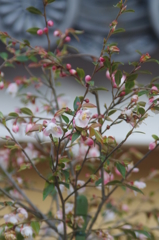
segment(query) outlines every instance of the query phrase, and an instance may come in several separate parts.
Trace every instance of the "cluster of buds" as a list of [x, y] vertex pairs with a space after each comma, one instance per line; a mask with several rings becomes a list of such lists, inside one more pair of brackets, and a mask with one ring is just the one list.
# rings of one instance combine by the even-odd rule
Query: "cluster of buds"
[[49, 26], [44, 28], [45, 29], [38, 29], [37, 31], [37, 35], [43, 35], [44, 33], [47, 34], [48, 32], [48, 27], [52, 27], [54, 24], [55, 23], [51, 20], [50, 20], [47, 22], [47, 26]]
[[145, 54], [143, 54], [140, 58], [140, 63], [143, 63], [147, 61], [147, 60], [151, 58], [151, 56], [147, 53]]

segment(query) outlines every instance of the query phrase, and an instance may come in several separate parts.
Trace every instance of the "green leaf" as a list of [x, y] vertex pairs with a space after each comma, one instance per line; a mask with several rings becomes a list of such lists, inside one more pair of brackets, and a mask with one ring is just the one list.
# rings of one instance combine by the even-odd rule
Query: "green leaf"
[[35, 221], [32, 221], [31, 223], [31, 227], [32, 227], [36, 234], [38, 234], [40, 229], [40, 225], [39, 222]]
[[126, 93], [129, 92], [130, 89], [134, 87], [135, 83], [134, 81], [126, 81], [125, 86]]
[[112, 109], [114, 110], [109, 111], [108, 116], [112, 115], [118, 110]]
[[74, 109], [76, 112], [78, 108], [80, 103], [81, 103], [79, 97], [76, 97], [73, 104]]
[[43, 191], [43, 199], [44, 201], [49, 194], [53, 194], [55, 189], [55, 187], [53, 183], [50, 184], [46, 183], [46, 186]]
[[99, 179], [95, 182], [95, 186], [97, 186], [102, 183], [102, 179], [101, 178]]
[[159, 137], [158, 136], [153, 134], [152, 136], [155, 140], [159, 140]]
[[3, 119], [4, 117], [5, 116], [1, 113], [3, 112], [0, 112], [0, 118]]
[[63, 115], [61, 115], [62, 119], [67, 123], [69, 123], [69, 118], [67, 116]]
[[34, 56], [29, 56], [29, 60], [31, 60], [33, 62], [37, 62], [37, 58]]
[[154, 62], [158, 64], [159, 64], [159, 61], [156, 59], [150, 59], [145, 62]]
[[4, 202], [0, 202], [0, 205], [3, 206], [12, 206], [14, 203], [10, 201], [6, 201]]
[[112, 34], [120, 33], [121, 32], [125, 32], [125, 29], [123, 28], [119, 28], [115, 30]]
[[106, 88], [102, 87], [96, 87], [92, 89], [94, 90], [92, 91], [99, 91], [101, 90], [106, 91], [110, 91]]
[[67, 163], [71, 161], [71, 160], [67, 158], [63, 158], [59, 160], [59, 163], [65, 163], [66, 162]]
[[1, 52], [3, 53], [0, 53], [0, 57], [5, 60], [7, 60], [8, 56], [9, 55], [5, 52]]
[[146, 70], [142, 71], [144, 70], [140, 70], [136, 72], [139, 72], [137, 73], [146, 74], [151, 74], [152, 76], [152, 73], [150, 71]]
[[39, 15], [43, 15], [41, 11], [40, 10], [36, 8], [31, 6], [31, 7], [26, 8], [26, 11], [27, 9], [30, 13]]
[[132, 74], [128, 76], [127, 75], [126, 81], [132, 81], [136, 80], [136, 79], [138, 76], [138, 74]]
[[129, 9], [122, 12], [123, 13], [133, 12], [134, 14], [135, 10], [131, 9]]
[[9, 112], [9, 116], [15, 117], [16, 118], [20, 116], [15, 112], [11, 112], [10, 114]]
[[148, 231], [140, 230], [134, 230], [134, 231], [144, 235], [149, 238], [151, 237], [150, 234], [151, 233], [146, 232]]
[[14, 67], [15, 69], [15, 67], [12, 63], [6, 62], [5, 65], [5, 67]]
[[110, 69], [111, 65], [110, 60], [107, 56], [104, 56], [105, 62], [104, 61], [104, 66], [108, 69]]
[[133, 230], [127, 229], [122, 229], [123, 232], [127, 235], [132, 235], [133, 239], [137, 239], [136, 236], [135, 232]]
[[62, 173], [65, 177], [65, 182], [68, 182], [69, 178], [69, 171], [67, 170], [61, 170]]
[[126, 187], [131, 189], [135, 191], [143, 194], [143, 192], [138, 188], [134, 186], [128, 184], [124, 184]]
[[17, 55], [16, 60], [20, 62], [24, 62], [28, 61], [28, 57], [26, 56], [18, 56]]
[[138, 112], [142, 115], [144, 115], [145, 111], [145, 109], [143, 108], [138, 108]]
[[64, 185], [68, 190], [69, 188], [69, 184], [65, 182], [59, 182], [57, 183]]
[[81, 165], [79, 164], [75, 166], [75, 171], [79, 171], [81, 169]]
[[148, 94], [148, 91], [145, 90], [143, 91], [138, 92], [138, 96], [141, 96], [145, 94]]
[[87, 84], [91, 85], [89, 86], [94, 86], [94, 81], [89, 81]]
[[126, 170], [124, 166], [119, 162], [117, 162], [116, 165], [116, 167], [121, 174], [123, 178], [125, 178], [126, 172]]
[[37, 27], [33, 27], [33, 28], [26, 29], [28, 30], [25, 32], [29, 32], [31, 34], [35, 34], [36, 35], [38, 30], [41, 29]]
[[21, 108], [20, 111], [25, 114], [28, 115], [33, 116], [33, 115], [32, 111], [28, 108]]
[[100, 132], [94, 129], [93, 129], [96, 139], [96, 140], [102, 144], [103, 144], [103, 138]]
[[118, 70], [115, 75], [115, 81], [117, 85], [118, 86], [119, 86], [121, 82], [122, 74], [121, 70]]
[[135, 51], [141, 56], [144, 55], [138, 50]]
[[85, 73], [83, 69], [82, 68], [78, 68], [78, 66], [76, 70], [77, 72], [77, 73], [81, 80], [85, 77]]
[[125, 185], [120, 182], [122, 181], [115, 180], [109, 182], [105, 185]]
[[73, 132], [71, 143], [72, 143], [81, 135], [80, 132], [75, 132], [74, 134]]

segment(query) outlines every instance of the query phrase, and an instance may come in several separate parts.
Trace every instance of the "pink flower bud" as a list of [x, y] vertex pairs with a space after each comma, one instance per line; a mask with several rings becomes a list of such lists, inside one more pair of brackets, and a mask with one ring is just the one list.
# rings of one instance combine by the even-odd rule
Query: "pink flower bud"
[[13, 124], [12, 129], [13, 132], [15, 133], [19, 132], [19, 126], [15, 124]]
[[65, 72], [61, 72], [60, 75], [60, 77], [66, 77], [67, 76]]
[[54, 72], [56, 70], [56, 66], [53, 66], [52, 69]]
[[27, 124], [25, 131], [26, 135], [28, 133], [33, 126], [33, 125], [34, 124], [31, 123]]
[[101, 57], [99, 59], [100, 62], [105, 62], [105, 58]]
[[43, 30], [43, 32], [47, 34], [48, 32], [48, 28], [46, 26]]
[[71, 75], [75, 75], [77, 73], [75, 69], [70, 69], [69, 71]]
[[110, 80], [111, 80], [110, 73], [108, 69], [106, 72], [106, 77]]
[[91, 146], [95, 143], [94, 142], [91, 138], [87, 138], [85, 142], [84, 142], [87, 146]]
[[70, 65], [72, 64], [66, 64], [66, 68], [69, 70], [70, 70], [72, 66]]
[[87, 103], [89, 103], [89, 99], [87, 99], [83, 100]]
[[157, 145], [156, 142], [151, 142], [149, 145], [149, 150], [153, 150], [156, 146]]
[[135, 102], [136, 103], [137, 102], [139, 98], [138, 99], [138, 95], [133, 95], [131, 99], [131, 102]]
[[60, 35], [60, 31], [59, 30], [55, 30], [53, 34], [55, 37], [61, 36]]
[[70, 42], [71, 41], [71, 37], [70, 36], [66, 36], [65, 38], [65, 42]]
[[41, 29], [40, 28], [37, 32], [38, 35], [43, 35], [43, 30]]
[[152, 86], [151, 91], [154, 92], [158, 91], [158, 88], [156, 86]]
[[119, 52], [120, 50], [117, 46], [113, 46], [109, 47], [108, 45], [107, 49], [110, 51], [115, 52]]
[[3, 77], [4, 77], [4, 73], [0, 71], [0, 76]]
[[91, 117], [93, 118], [97, 118], [98, 116], [98, 114], [95, 114]]
[[4, 87], [4, 82], [2, 80], [0, 83], [0, 89], [1, 91]]
[[55, 23], [51, 20], [50, 19], [47, 23], [49, 27], [52, 27], [54, 24]]
[[90, 75], [86, 75], [85, 78], [86, 83], [91, 81], [91, 76]]

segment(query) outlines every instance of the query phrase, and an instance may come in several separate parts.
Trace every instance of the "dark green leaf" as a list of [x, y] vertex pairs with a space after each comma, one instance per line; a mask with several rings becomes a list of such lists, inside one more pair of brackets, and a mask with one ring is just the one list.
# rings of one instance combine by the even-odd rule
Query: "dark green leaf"
[[68, 182], [69, 176], [69, 171], [67, 170], [61, 170], [61, 171], [65, 177], [65, 182]]
[[126, 81], [132, 81], [136, 80], [136, 79], [138, 76], [138, 74], [132, 74], [128, 76], [127, 75]]
[[112, 34], [120, 33], [121, 32], [125, 32], [125, 29], [123, 28], [119, 28], [115, 30]]
[[125, 185], [120, 182], [122, 181], [115, 180], [109, 182], [105, 185]]
[[126, 187], [131, 189], [135, 191], [143, 194], [143, 192], [138, 188], [134, 186], [126, 184], [124, 184]]
[[138, 112], [142, 115], [145, 113], [145, 109], [143, 108], [138, 108]]
[[126, 93], [129, 92], [130, 89], [134, 87], [135, 84], [134, 81], [126, 81], [125, 86]]
[[31, 60], [33, 62], [37, 62], [37, 58], [34, 56], [29, 56], [29, 60]]
[[65, 182], [59, 182], [57, 183], [64, 185], [68, 190], [69, 188], [69, 184]]
[[102, 179], [101, 178], [99, 179], [95, 182], [95, 186], [97, 186], [102, 183]]
[[17, 55], [16, 60], [20, 62], [24, 62], [28, 61], [28, 57], [26, 56], [18, 56]]
[[129, 9], [122, 12], [123, 13], [136, 12], [132, 9]]
[[104, 56], [105, 62], [104, 61], [104, 66], [108, 69], [110, 69], [111, 65], [110, 60], [107, 56]]
[[144, 70], [139, 70], [141, 71], [137, 71], [138, 73], [145, 74], [152, 74], [150, 71], [146, 70], [142, 71]]
[[80, 132], [76, 132], [74, 133], [73, 133], [71, 142], [73, 143], [77, 138], [81, 135]]
[[77, 72], [77, 73], [81, 80], [85, 77], [85, 73], [83, 69], [82, 68], [78, 68], [78, 66], [76, 70]]
[[0, 57], [5, 60], [8, 58], [8, 54], [6, 52], [2, 52], [1, 54], [0, 52]]
[[54, 193], [55, 187], [53, 183], [50, 184], [46, 183], [46, 186], [43, 191], [43, 200], [45, 200], [48, 195]]
[[134, 231], [129, 229], [122, 229], [123, 232], [127, 235], [132, 235], [133, 239], [137, 239], [136, 235]]
[[144, 235], [149, 238], [151, 237], [149, 233], [147, 231], [141, 230], [134, 230], [134, 231]]
[[28, 115], [33, 116], [33, 115], [32, 111], [28, 108], [21, 108], [20, 111], [25, 114]]
[[108, 91], [108, 89], [103, 87], [96, 87], [94, 88], [93, 89], [93, 90], [98, 91], [103, 90], [104, 91]]
[[49, 4], [55, 1], [56, 0], [47, 0], [48, 5]]
[[78, 108], [80, 103], [81, 103], [79, 97], [76, 97], [74, 101], [74, 102], [73, 106], [75, 111], [77, 111]]
[[123, 177], [124, 178], [125, 178], [126, 172], [126, 170], [124, 166], [119, 162], [117, 162], [116, 165], [116, 167]]
[[15, 117], [19, 117], [19, 115], [15, 112], [11, 112], [10, 114], [9, 112], [9, 116]]
[[67, 116], [63, 115], [61, 115], [62, 119], [67, 123], [69, 123], [69, 118]]
[[36, 234], [38, 234], [40, 229], [40, 225], [39, 222], [35, 221], [32, 221], [31, 223], [31, 227], [32, 227]]
[[145, 90], [143, 91], [138, 92], [138, 96], [141, 96], [145, 94], [148, 94], [148, 91]]
[[109, 111], [108, 116], [109, 116], [115, 113], [117, 110], [113, 109], [114, 110]]
[[150, 60], [146, 60], [146, 62], [154, 62], [158, 64], [159, 64], [159, 61], [156, 59], [148, 59]]
[[138, 50], [135, 51], [141, 56], [144, 55]]
[[122, 72], [119, 70], [118, 70], [115, 75], [115, 81], [118, 87], [120, 85], [122, 76]]
[[31, 6], [32, 7], [29, 7], [25, 10], [28, 10], [30, 13], [39, 15], [43, 15], [41, 11], [40, 10], [36, 8]]
[[6, 62], [5, 65], [5, 67], [15, 67], [12, 63]]
[[35, 27], [27, 29], [27, 33], [28, 32], [31, 34], [37, 34], [37, 31], [41, 28]]

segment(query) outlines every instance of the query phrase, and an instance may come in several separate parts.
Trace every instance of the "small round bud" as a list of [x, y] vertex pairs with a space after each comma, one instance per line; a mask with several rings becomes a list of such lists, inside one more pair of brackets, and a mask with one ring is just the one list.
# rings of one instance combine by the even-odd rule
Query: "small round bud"
[[55, 37], [61, 36], [60, 35], [60, 31], [59, 30], [55, 30], [53, 34]]
[[48, 32], [48, 28], [46, 26], [43, 30], [43, 32], [47, 34]]
[[68, 70], [70, 70], [72, 66], [70, 65], [72, 64], [66, 64], [67, 71]]
[[89, 99], [87, 99], [83, 100], [87, 103], [89, 103]]
[[85, 77], [85, 81], [86, 83], [90, 81], [91, 81], [91, 76], [90, 75], [86, 75]]
[[55, 23], [51, 20], [50, 19], [47, 23], [49, 27], [52, 27], [54, 24]]
[[65, 42], [70, 42], [71, 41], [71, 37], [70, 36], [66, 36], [65, 38]]
[[99, 59], [100, 62], [105, 62], [105, 58], [101, 57]]
[[70, 69], [69, 71], [71, 75], [75, 75], [77, 73], [75, 69]]
[[13, 132], [15, 133], [19, 132], [19, 126], [15, 124], [13, 124], [12, 129]]
[[38, 35], [43, 35], [43, 30], [41, 29], [40, 28], [37, 32]]
[[0, 83], [0, 89], [1, 91], [4, 87], [4, 82], [2, 80]]
[[52, 70], [55, 71], [56, 70], [56, 66], [52, 66]]
[[131, 99], [131, 102], [135, 102], [136, 103], [137, 102], [139, 98], [138, 99], [138, 95], [133, 95]]
[[156, 146], [157, 145], [156, 142], [151, 142], [149, 145], [149, 150], [153, 150]]
[[151, 92], [155, 92], [159, 90], [158, 89], [156, 86], [152, 86], [151, 91]]

